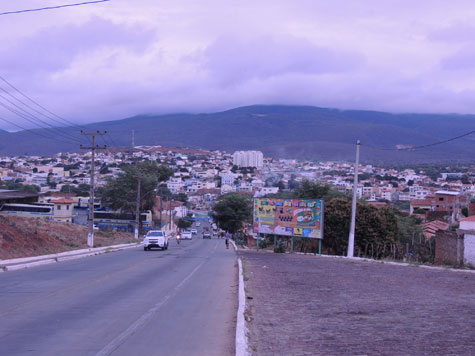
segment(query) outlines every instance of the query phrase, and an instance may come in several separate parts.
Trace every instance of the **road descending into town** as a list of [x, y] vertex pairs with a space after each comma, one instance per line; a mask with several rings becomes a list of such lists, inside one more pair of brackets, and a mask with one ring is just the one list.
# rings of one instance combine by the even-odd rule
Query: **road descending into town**
[[216, 239], [204, 240], [195, 235], [192, 241], [183, 241], [178, 245], [175, 240], [169, 240], [169, 249], [165, 251], [155, 250], [145, 252], [140, 248], [37, 267], [27, 270], [0, 273], [0, 355], [217, 355], [234, 355], [235, 322], [237, 307], [237, 277], [236, 256], [233, 249], [226, 249], [224, 241]]

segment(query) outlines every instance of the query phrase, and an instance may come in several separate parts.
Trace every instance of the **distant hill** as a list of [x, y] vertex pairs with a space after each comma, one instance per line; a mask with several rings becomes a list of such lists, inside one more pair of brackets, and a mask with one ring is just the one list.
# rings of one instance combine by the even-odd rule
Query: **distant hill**
[[[390, 150], [398, 147], [417, 146], [428, 144], [462, 134], [475, 129], [475, 115], [398, 114], [370, 111], [342, 110], [305, 106], [254, 105], [210, 114], [181, 114], [140, 116], [114, 121], [108, 121], [87, 125], [82, 129], [93, 130], [107, 130], [116, 145], [131, 146], [132, 130], [135, 130], [135, 145], [155, 145], [225, 150], [229, 151], [250, 149], [261, 150], [267, 155], [279, 158], [297, 158], [327, 160], [354, 160], [356, 139], [362, 140], [361, 161], [375, 164], [392, 163], [455, 162], [475, 161], [475, 134], [446, 144], [413, 151]], [[26, 131], [15, 133], [1, 134], [0, 155], [11, 154], [46, 154], [79, 150], [79, 144], [56, 133], [34, 130], [36, 134]], [[78, 128], [69, 127], [63, 129], [81, 139]], [[56, 142], [35, 134], [53, 135], [65, 142]], [[373, 149], [377, 147], [389, 150]]]

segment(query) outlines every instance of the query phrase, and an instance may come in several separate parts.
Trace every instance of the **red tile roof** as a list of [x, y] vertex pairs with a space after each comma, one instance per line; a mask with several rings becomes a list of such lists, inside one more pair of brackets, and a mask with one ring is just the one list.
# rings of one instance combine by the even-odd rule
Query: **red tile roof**
[[73, 204], [74, 202], [73, 200], [67, 199], [60, 199], [56, 200], [52, 200], [51, 203], [56, 204]]

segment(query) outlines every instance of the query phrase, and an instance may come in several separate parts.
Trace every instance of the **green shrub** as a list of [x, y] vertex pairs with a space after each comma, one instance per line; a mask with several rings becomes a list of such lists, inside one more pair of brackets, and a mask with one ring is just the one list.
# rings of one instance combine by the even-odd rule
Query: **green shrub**
[[274, 248], [274, 252], [277, 253], [285, 253], [286, 249], [286, 245], [284, 241], [280, 240], [279, 240]]

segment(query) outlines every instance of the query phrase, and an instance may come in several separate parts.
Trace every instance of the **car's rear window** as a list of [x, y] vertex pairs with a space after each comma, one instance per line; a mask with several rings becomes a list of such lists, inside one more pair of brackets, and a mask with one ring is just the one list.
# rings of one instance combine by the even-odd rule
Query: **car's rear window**
[[162, 231], [151, 231], [147, 233], [147, 236], [162, 236], [164, 235]]

